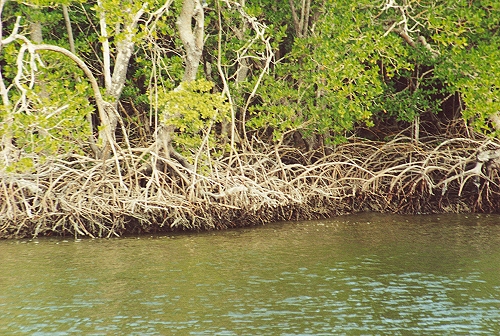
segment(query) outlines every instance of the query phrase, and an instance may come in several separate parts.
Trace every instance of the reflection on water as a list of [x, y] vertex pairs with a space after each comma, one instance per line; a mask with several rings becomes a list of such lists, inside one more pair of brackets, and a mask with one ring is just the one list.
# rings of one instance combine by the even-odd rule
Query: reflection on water
[[94, 335], [164, 335], [173, 334], [210, 335], [252, 335], [423, 334], [436, 335], [479, 334], [492, 335], [500, 332], [500, 215], [449, 215], [410, 217], [375, 214], [362, 214], [315, 222], [281, 223], [255, 228], [194, 234], [101, 240], [67, 240], [41, 239], [34, 241], [0, 241], [0, 334], [61, 335], [79, 334]]

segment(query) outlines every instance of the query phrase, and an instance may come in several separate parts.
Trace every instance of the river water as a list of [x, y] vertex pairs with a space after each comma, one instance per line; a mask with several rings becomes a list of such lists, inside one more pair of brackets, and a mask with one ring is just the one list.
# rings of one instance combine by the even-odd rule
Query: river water
[[458, 215], [400, 216], [368, 213], [321, 221], [278, 223], [266, 226], [215, 232], [93, 240], [45, 239], [0, 242], [0, 335], [344, 335], [500, 335], [500, 215]]

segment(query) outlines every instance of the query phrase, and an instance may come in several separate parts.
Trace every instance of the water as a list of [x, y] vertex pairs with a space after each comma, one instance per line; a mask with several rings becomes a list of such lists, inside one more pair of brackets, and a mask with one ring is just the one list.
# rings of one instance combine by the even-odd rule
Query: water
[[246, 229], [192, 234], [98, 240], [39, 239], [32, 241], [0, 241], [0, 335], [344, 335], [500, 335], [500, 215], [479, 215], [399, 216], [375, 214], [361, 214], [325, 221], [282, 223]]

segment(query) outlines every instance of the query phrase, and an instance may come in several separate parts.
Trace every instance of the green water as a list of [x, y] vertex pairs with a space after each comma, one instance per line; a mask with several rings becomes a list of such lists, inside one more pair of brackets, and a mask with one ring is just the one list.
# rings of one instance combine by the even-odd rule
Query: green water
[[32, 241], [0, 241], [0, 335], [344, 335], [500, 335], [500, 216], [480, 215], [399, 216], [375, 214], [363, 214], [323, 221], [277, 224], [238, 230], [192, 234], [103, 240], [40, 239]]

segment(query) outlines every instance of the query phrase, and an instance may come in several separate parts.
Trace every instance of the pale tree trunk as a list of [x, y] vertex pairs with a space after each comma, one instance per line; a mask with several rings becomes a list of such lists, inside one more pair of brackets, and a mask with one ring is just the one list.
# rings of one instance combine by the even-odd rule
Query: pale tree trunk
[[62, 5], [63, 12], [63, 16], [65, 21], [66, 28], [68, 36], [68, 40], [70, 48], [70, 51], [75, 54], [76, 54], [75, 46], [74, 41], [74, 37], [73, 37], [71, 21], [69, 15], [68, 6], [66, 5]]
[[[35, 21], [31, 20], [29, 27], [30, 35], [32, 43], [37, 44], [43, 44], [42, 23], [39, 21]], [[36, 80], [36, 84], [39, 88], [39, 97], [44, 99], [48, 99], [50, 95], [47, 89], [46, 80], [38, 76]], [[36, 8], [31, 10], [35, 11], [38, 15], [39, 10]]]
[[[239, 55], [238, 60], [237, 58], [238, 63], [236, 71], [236, 75], [235, 82], [236, 89], [240, 88], [241, 84], [247, 80], [248, 73], [250, 69], [250, 65], [248, 59], [245, 55]], [[239, 124], [240, 126], [239, 131], [242, 135], [245, 131], [245, 118], [246, 110], [243, 106], [243, 103], [237, 103], [237, 106], [239, 106]], [[241, 27], [234, 28], [235, 36], [242, 42], [245, 38], [245, 34], [248, 28], [247, 22], [243, 19]], [[245, 0], [240, 0], [240, 4], [242, 8], [245, 8]], [[239, 94], [238, 100], [242, 101], [243, 97]]]
[[[2, 102], [4, 106], [10, 106], [10, 100], [9, 100], [7, 88], [3, 80], [1, 65], [0, 66], [0, 93], [2, 98]], [[0, 54], [1, 54], [3, 47], [3, 45], [8, 43], [8, 39], [3, 40], [3, 22], [2, 18], [3, 8], [7, 0], [0, 0]], [[17, 30], [19, 27], [19, 18], [14, 27], [13, 35], [17, 34]]]
[[[101, 127], [99, 131], [99, 138], [98, 143], [102, 146], [96, 156], [104, 159], [108, 158], [111, 148], [115, 143], [115, 134], [117, 122], [117, 116], [113, 113], [109, 113], [103, 109], [100, 118]], [[107, 94], [110, 87], [111, 89], [111, 55], [109, 38], [107, 28], [106, 12], [102, 3], [102, 0], [98, 0], [97, 2], [99, 9], [99, 16], [100, 34], [102, 51], [104, 83], [106, 90]]]
[[[122, 93], [125, 83], [129, 63], [135, 47], [134, 38], [136, 35], [135, 30], [139, 20], [145, 12], [146, 3], [136, 12], [132, 14], [131, 9], [125, 9], [129, 15], [121, 30], [122, 32], [118, 42], [115, 47], [116, 51], [114, 67], [111, 73], [111, 51], [108, 32], [107, 31], [107, 15], [101, 0], [97, 2], [100, 9], [99, 17], [102, 42], [103, 56], [103, 70], [106, 93], [106, 95], [112, 98], [111, 108], [106, 109], [106, 123], [101, 117], [101, 129], [99, 133], [99, 141], [102, 145], [102, 153], [99, 155], [104, 158], [108, 158], [111, 147], [115, 145], [115, 133], [119, 116], [117, 111], [118, 101]], [[108, 143], [109, 134], [112, 134], [112, 139]]]
[[110, 85], [106, 87], [107, 94], [113, 97], [117, 101], [121, 95], [125, 84], [128, 67], [131, 57], [134, 51], [135, 43], [133, 39], [136, 35], [134, 30], [136, 29], [139, 20], [144, 13], [145, 5], [138, 12], [133, 15], [131, 14], [130, 20], [123, 28], [123, 33], [125, 36], [117, 43], [116, 47], [117, 53], [116, 52], [115, 62]]
[[107, 31], [107, 27], [106, 14], [104, 7], [102, 3], [102, 0], [98, 0], [97, 3], [100, 10], [99, 13], [99, 18], [100, 34], [102, 51], [103, 65], [103, 72], [105, 88], [111, 87], [111, 56], [109, 38]]
[[289, 0], [289, 3], [292, 15], [294, 29], [297, 37], [303, 37], [307, 36], [311, 6], [311, 0], [301, 0], [300, 17], [297, 13], [297, 10], [295, 6], [294, 0]]
[[129, 8], [123, 9], [127, 15], [124, 24], [116, 26], [116, 33], [114, 37], [118, 41], [115, 46], [116, 52], [114, 59], [114, 64], [112, 70], [111, 61], [112, 57], [108, 31], [108, 17], [104, 6], [102, 0], [98, 0], [100, 30], [102, 45], [103, 71], [106, 94], [112, 97], [116, 104], [122, 93], [125, 83], [128, 65], [134, 50], [135, 45], [134, 38], [136, 34], [135, 30], [139, 21], [144, 14], [147, 6], [146, 2], [138, 11], [134, 12]]
[[[9, 163], [12, 151], [14, 149], [12, 141], [13, 137], [10, 127], [6, 127], [2, 133], [2, 136], [0, 146], [1, 150], [0, 155], [0, 162], [1, 160], [6, 167]], [[8, 90], [4, 82], [2, 74], [2, 69], [0, 64], [0, 94], [2, 98], [2, 104], [7, 113], [3, 122], [8, 125], [12, 123], [13, 119], [11, 103], [8, 94]], [[3, 45], [8, 43], [8, 38], [4, 40], [3, 37], [3, 23], [2, 16], [3, 8], [7, 0], [0, 0], [0, 55], [2, 51]], [[14, 28], [13, 35], [17, 34], [17, 30], [19, 27], [19, 18]]]
[[[2, 103], [4, 107], [9, 107], [10, 105], [10, 100], [8, 96], [8, 91], [3, 80], [1, 65], [0, 66], [0, 91], [2, 99]], [[1, 49], [0, 47], [0, 51], [1, 53]]]
[[35, 22], [31, 22], [30, 25], [30, 36], [33, 43], [40, 44], [43, 42], [42, 30], [42, 26], [41, 22], [37, 21]]
[[[185, 50], [185, 70], [183, 78], [183, 81], [195, 81], [202, 54], [204, 43], [204, 12], [200, 0], [184, 0], [180, 15], [177, 21], [178, 30]], [[194, 19], [194, 27], [192, 23]]]
[[[184, 0], [180, 15], [176, 23], [178, 28], [179, 32], [185, 51], [185, 69], [182, 81], [187, 82], [196, 80], [196, 76], [198, 71], [203, 50], [204, 42], [204, 16], [203, 7], [200, 0]], [[163, 150], [164, 155], [168, 158], [174, 158], [183, 166], [190, 170], [195, 169], [181, 154], [175, 151], [172, 144], [172, 135], [175, 127], [161, 123], [157, 135], [157, 143], [159, 150]], [[177, 90], [181, 89], [179, 85]]]

